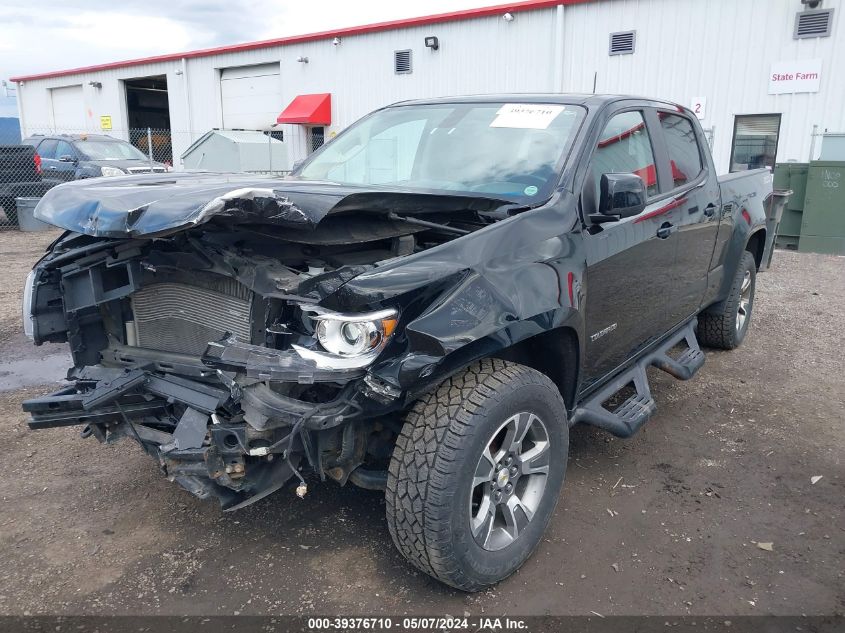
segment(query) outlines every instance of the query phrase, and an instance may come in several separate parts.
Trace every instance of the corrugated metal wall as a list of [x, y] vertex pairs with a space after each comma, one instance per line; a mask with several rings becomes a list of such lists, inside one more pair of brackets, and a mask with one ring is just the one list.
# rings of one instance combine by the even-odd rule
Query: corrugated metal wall
[[[812, 126], [845, 132], [845, 34], [841, 30], [843, 0], [825, 0], [824, 8], [836, 8], [831, 37], [793, 40], [794, 14], [803, 8], [798, 0], [600, 0], [585, 4], [555, 8], [515, 13], [513, 22], [490, 17], [346, 37], [338, 47], [327, 40], [187, 60], [184, 74], [179, 61], [123, 68], [76, 76], [28, 81], [18, 91], [26, 133], [53, 128], [49, 88], [82, 84], [88, 131], [100, 131], [100, 115], [111, 115], [116, 136], [127, 128], [123, 79], [162, 74], [167, 75], [174, 156], [178, 157], [191, 142], [212, 127], [221, 127], [220, 68], [279, 61], [282, 101], [280, 111], [298, 94], [331, 92], [334, 116], [326, 134], [339, 130], [374, 108], [403, 99], [454, 94], [545, 91], [592, 92], [594, 80], [597, 92], [636, 94], [668, 99], [688, 105], [693, 97], [707, 98], [706, 128], [715, 127], [714, 157], [719, 171], [727, 171], [734, 114], [783, 113], [778, 160], [808, 160]], [[817, 94], [767, 95], [768, 78], [773, 61], [823, 59], [821, 89]], [[632, 55], [608, 56], [608, 33], [636, 29], [636, 52]], [[304, 155], [306, 142], [302, 126], [283, 126], [293, 157]], [[393, 73], [393, 52], [402, 49], [413, 50], [413, 73], [400, 76]], [[426, 35], [438, 36], [441, 49], [435, 52], [423, 47]], [[88, 81], [101, 81], [102, 89], [89, 86]], [[308, 57], [308, 64], [295, 61], [300, 56]], [[558, 49], [563, 63], [554, 63]]]
[[[705, 127], [715, 127], [714, 159], [720, 172], [728, 169], [734, 114], [783, 113], [778, 150], [778, 161], [809, 159], [812, 125], [839, 131], [845, 130], [845, 34], [842, 22], [843, 4], [837, 0], [825, 0], [823, 8], [835, 8], [831, 37], [793, 40], [795, 13], [804, 8], [798, 0], [616, 0], [566, 7], [565, 42], [565, 90], [591, 92], [595, 72], [597, 92], [645, 95], [675, 101], [689, 106], [693, 97], [707, 98]], [[772, 62], [801, 59], [823, 59], [820, 92], [783, 95], [768, 95], [768, 80]], [[623, 30], [637, 30], [636, 52], [632, 55], [608, 56], [608, 33]]]

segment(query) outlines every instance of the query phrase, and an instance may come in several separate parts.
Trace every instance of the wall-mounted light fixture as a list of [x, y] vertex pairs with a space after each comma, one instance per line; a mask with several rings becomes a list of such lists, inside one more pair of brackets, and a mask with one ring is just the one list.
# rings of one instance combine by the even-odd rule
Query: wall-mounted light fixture
[[178, 76], [181, 76], [183, 73], [182, 69], [178, 69], [174, 71], [174, 74]]
[[89, 80], [88, 85], [93, 87], [96, 89], [101, 89], [102, 87], [102, 83], [98, 81], [90, 81]]
[[514, 15], [508, 12], [502, 15], [502, 19], [506, 21], [507, 22], [512, 22], [514, 19]]
[[307, 56], [300, 56], [298, 57], [297, 57], [296, 61], [300, 63], [305, 63], [306, 65], [309, 61], [309, 60]]
[[425, 46], [430, 49], [434, 51], [439, 50], [439, 39], [435, 36], [426, 36], [425, 39]]
[[335, 37], [332, 41], [332, 43], [334, 46], [338, 46], [341, 44], [341, 40], [339, 37]]

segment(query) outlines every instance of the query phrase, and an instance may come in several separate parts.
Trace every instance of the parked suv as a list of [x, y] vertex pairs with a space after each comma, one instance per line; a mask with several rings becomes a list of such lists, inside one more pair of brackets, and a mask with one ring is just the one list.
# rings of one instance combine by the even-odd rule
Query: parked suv
[[133, 145], [125, 141], [105, 135], [85, 134], [63, 134], [59, 135], [33, 135], [22, 142], [34, 146], [41, 159], [44, 181], [49, 187], [69, 181], [102, 176], [115, 176], [155, 172], [159, 173], [168, 171], [167, 165], [153, 161], [151, 166], [149, 158]]
[[731, 350], [744, 341], [752, 314], [756, 274], [767, 260], [765, 204], [771, 195], [772, 176], [765, 168], [718, 177], [700, 126], [692, 112], [676, 104], [632, 97], [522, 94], [425, 100], [396, 104], [368, 115], [311, 155], [287, 180], [240, 174], [173, 173], [70, 183], [45, 194], [35, 216], [67, 230], [32, 271], [25, 289], [24, 324], [35, 343], [68, 341], [74, 361], [65, 389], [24, 403], [33, 429], [78, 425], [105, 444], [130, 437], [155, 459], [166, 476], [200, 498], [217, 498], [228, 511], [256, 502], [292, 481], [299, 498], [307, 494], [307, 478], [384, 490], [388, 530], [401, 553], [417, 568], [463, 591], [479, 590], [513, 573], [540, 543], [564, 483], [570, 426], [582, 422], [628, 438], [656, 412], [646, 369], [655, 367], [685, 381], [706, 361], [698, 343]]

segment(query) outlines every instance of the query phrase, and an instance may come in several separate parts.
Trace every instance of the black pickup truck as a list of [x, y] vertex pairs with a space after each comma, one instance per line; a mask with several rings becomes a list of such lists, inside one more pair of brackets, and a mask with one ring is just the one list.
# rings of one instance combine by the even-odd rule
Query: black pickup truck
[[24, 302], [24, 325], [36, 343], [68, 341], [74, 358], [66, 389], [23, 403], [33, 429], [75, 425], [104, 443], [130, 437], [155, 459], [167, 477], [201, 498], [217, 498], [225, 509], [241, 508], [294, 481], [297, 496], [306, 497], [308, 478], [385, 490], [388, 528], [397, 548], [419, 569], [455, 587], [473, 592], [516, 571], [538, 544], [558, 499], [567, 465], [569, 426], [579, 423], [595, 425], [623, 438], [631, 435], [656, 412], [645, 369], [653, 365], [680, 379], [689, 379], [705, 362], [699, 343], [729, 349], [740, 345], [749, 327], [757, 272], [765, 258], [765, 204], [771, 193], [771, 174], [759, 169], [718, 179], [700, 126], [689, 110], [671, 103], [632, 97], [522, 94], [402, 102], [369, 114], [313, 154], [287, 180], [228, 174], [169, 173], [68, 183], [49, 190], [36, 209], [36, 217], [66, 229], [31, 273]]
[[8, 224], [16, 225], [18, 221], [16, 203], [16, 197], [39, 197], [47, 190], [42, 178], [42, 167], [40, 157], [32, 146], [25, 145], [0, 145], [0, 206], [3, 210]]

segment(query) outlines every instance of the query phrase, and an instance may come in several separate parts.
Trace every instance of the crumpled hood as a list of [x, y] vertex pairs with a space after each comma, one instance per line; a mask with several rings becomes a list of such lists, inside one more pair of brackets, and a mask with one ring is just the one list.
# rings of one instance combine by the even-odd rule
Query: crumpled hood
[[162, 236], [203, 223], [215, 217], [225, 217], [237, 222], [267, 224], [297, 229], [313, 229], [327, 214], [348, 211], [361, 211], [409, 213], [428, 213], [465, 210], [490, 211], [512, 203], [506, 200], [463, 195], [444, 195], [440, 193], [412, 192], [382, 187], [372, 189], [322, 182], [239, 174], [196, 172], [165, 173], [79, 180], [54, 187], [45, 194], [35, 210], [35, 218], [71, 231], [102, 237]]

